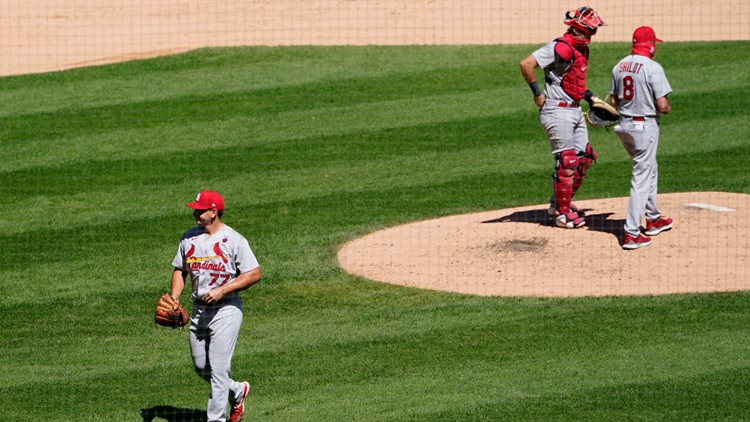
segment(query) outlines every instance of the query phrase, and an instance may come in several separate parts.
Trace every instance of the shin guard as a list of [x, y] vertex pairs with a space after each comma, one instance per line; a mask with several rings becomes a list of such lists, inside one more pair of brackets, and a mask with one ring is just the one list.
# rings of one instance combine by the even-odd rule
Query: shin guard
[[553, 188], [558, 214], [566, 214], [570, 212], [570, 205], [574, 190], [574, 180], [579, 164], [579, 159], [574, 150], [565, 150], [556, 156], [556, 167], [553, 176]]

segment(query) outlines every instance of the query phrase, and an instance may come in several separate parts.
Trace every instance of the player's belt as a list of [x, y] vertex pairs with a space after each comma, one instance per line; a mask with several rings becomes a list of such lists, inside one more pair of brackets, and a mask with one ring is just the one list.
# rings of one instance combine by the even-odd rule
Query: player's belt
[[643, 116], [625, 116], [623, 115], [622, 117], [629, 120], [638, 121], [645, 121], [647, 117]]
[[578, 107], [580, 103], [576, 101], [577, 102], [566, 102], [562, 101], [557, 104], [557, 105], [564, 108], [567, 107], [571, 108]]
[[210, 304], [205, 303], [202, 299], [195, 300], [194, 303], [199, 306], [204, 307], [220, 307], [225, 305], [231, 302], [233, 298], [225, 297], [220, 300], [214, 303]]

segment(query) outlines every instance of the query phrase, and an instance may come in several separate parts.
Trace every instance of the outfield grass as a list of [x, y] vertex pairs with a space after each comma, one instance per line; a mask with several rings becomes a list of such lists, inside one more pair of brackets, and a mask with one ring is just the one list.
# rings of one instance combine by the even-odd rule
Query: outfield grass
[[[518, 62], [537, 46], [446, 47], [322, 47], [206, 49], [170, 57], [54, 73], [0, 79], [2, 242], [10, 248], [0, 258], [2, 271], [0, 420], [91, 421], [142, 421], [141, 411], [177, 412], [183, 420], [204, 410], [209, 389], [192, 371], [186, 332], [158, 329], [151, 320], [155, 300], [168, 287], [171, 263], [181, 233], [192, 225], [191, 211], [184, 206], [200, 189], [217, 189], [228, 202], [224, 220], [248, 237], [265, 273], [262, 283], [245, 293], [246, 317], [234, 361], [234, 376], [254, 384], [249, 420], [286, 421], [495, 421], [750, 420], [750, 294], [735, 293], [628, 298], [539, 299], [474, 297], [383, 285], [344, 274], [336, 265], [336, 250], [344, 241], [382, 227], [437, 216], [542, 203], [548, 198], [551, 157], [528, 89], [520, 76]], [[750, 96], [749, 42], [716, 43], [665, 43], [656, 54], [671, 81], [673, 114], [663, 119], [659, 156], [661, 192], [720, 191], [750, 193]], [[578, 196], [585, 198], [628, 196], [630, 162], [612, 132], [596, 127], [589, 136], [600, 157]], [[589, 85], [598, 96], [607, 94], [610, 68], [628, 51], [626, 44], [593, 44]]]

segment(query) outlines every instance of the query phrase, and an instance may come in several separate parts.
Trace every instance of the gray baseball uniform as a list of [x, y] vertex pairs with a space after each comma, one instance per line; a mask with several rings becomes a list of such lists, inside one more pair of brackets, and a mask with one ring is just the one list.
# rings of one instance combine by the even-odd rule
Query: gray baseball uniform
[[658, 166], [656, 157], [659, 140], [659, 113], [655, 101], [666, 96], [672, 91], [661, 65], [652, 59], [641, 54], [631, 54], [620, 61], [613, 69], [610, 90], [610, 94], [618, 99], [621, 118], [614, 131], [632, 159], [633, 166], [631, 178], [630, 197], [624, 231], [633, 236], [638, 236], [640, 232], [640, 224], [645, 211], [646, 220], [653, 221], [662, 216], [657, 206]]
[[260, 267], [245, 237], [225, 224], [218, 232], [210, 236], [199, 226], [187, 231], [183, 236], [172, 264], [175, 268], [190, 272], [192, 284], [192, 298], [194, 302], [190, 328], [190, 344], [193, 361], [196, 372], [211, 384], [211, 395], [209, 399], [207, 411], [208, 421], [224, 421], [230, 392], [236, 401], [242, 394], [242, 384], [230, 378], [231, 362], [243, 317], [243, 305], [239, 292], [234, 292], [226, 295], [216, 304], [207, 305], [202, 302], [202, 297], [210, 290], [232, 282], [238, 275]]
[[579, 104], [580, 100], [592, 95], [585, 85], [588, 66], [588, 40], [575, 37], [570, 31], [561, 37], [549, 43], [532, 53], [533, 60], [545, 71], [545, 101], [540, 110], [540, 121], [547, 135], [551, 152], [555, 159], [555, 167], [552, 177], [553, 193], [550, 200], [549, 215], [555, 218], [556, 226], [568, 228], [578, 228], [586, 224], [582, 216], [570, 202], [582, 184], [588, 169], [596, 158], [596, 154], [589, 142], [587, 125]]
[[589, 141], [586, 123], [578, 101], [574, 101], [571, 97], [562, 87], [563, 75], [571, 64], [556, 57], [555, 48], [559, 40], [554, 40], [532, 53], [538, 64], [545, 72], [545, 83], [544, 92], [547, 99], [540, 112], [540, 121], [546, 131], [550, 145], [551, 153], [554, 155], [566, 150], [574, 149], [577, 153], [585, 152]]
[[[583, 216], [571, 202], [578, 189], [582, 184], [588, 169], [596, 159], [596, 154], [589, 144], [587, 126], [579, 104], [582, 99], [591, 102], [595, 98], [586, 85], [589, 54], [588, 44], [599, 28], [606, 25], [603, 19], [590, 7], [584, 6], [575, 10], [567, 11], [563, 23], [569, 27], [564, 34], [551, 42], [538, 49], [520, 62], [521, 72], [534, 96], [534, 102], [540, 109], [540, 121], [547, 135], [551, 152], [555, 159], [555, 165], [552, 177], [553, 192], [547, 214], [555, 219], [556, 226], [571, 229], [583, 227], [585, 223]], [[539, 89], [536, 76], [536, 68], [543, 68], [545, 76], [544, 95]]]

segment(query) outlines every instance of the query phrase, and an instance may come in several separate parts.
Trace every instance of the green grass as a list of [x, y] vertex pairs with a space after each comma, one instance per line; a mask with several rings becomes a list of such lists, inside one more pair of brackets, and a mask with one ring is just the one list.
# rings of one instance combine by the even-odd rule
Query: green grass
[[[530, 95], [517, 65], [536, 45], [443, 47], [313, 47], [206, 49], [170, 57], [54, 73], [0, 78], [1, 197], [0, 238], [6, 249], [0, 258], [2, 337], [0, 420], [141, 421], [141, 411], [177, 411], [183, 420], [204, 410], [209, 388], [192, 371], [186, 332], [158, 329], [152, 322], [153, 305], [169, 283], [170, 266], [180, 234], [193, 223], [185, 204], [201, 189], [219, 189], [228, 203], [225, 221], [248, 237], [265, 273], [262, 283], [245, 293], [246, 316], [234, 361], [234, 375], [255, 385], [250, 407], [252, 421], [493, 421], [750, 420], [749, 295], [735, 293], [626, 298], [539, 299], [474, 297], [384, 285], [347, 275], [337, 267], [335, 252], [344, 241], [380, 228], [429, 217], [542, 203], [548, 198], [552, 159]], [[750, 54], [750, 42], [665, 43], [656, 54], [671, 81], [673, 113], [661, 120], [660, 192], [716, 190], [750, 194], [750, 96]], [[628, 196], [629, 160], [612, 132], [595, 127], [589, 137], [601, 156], [579, 194], [581, 198]], [[628, 49], [625, 44], [593, 44], [589, 86], [601, 97], [608, 91], [610, 69]]]

